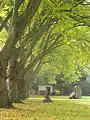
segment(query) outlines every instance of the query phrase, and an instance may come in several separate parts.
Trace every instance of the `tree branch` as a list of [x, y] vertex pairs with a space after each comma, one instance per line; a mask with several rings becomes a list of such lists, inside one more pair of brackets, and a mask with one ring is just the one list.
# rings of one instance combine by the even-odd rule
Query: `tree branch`
[[[13, 9], [8, 13], [8, 15], [7, 16], [2, 23], [0, 27], [0, 32], [1, 32], [5, 25], [8, 21], [12, 15]], [[24, 0], [20, 0], [19, 4], [18, 5], [18, 9], [22, 3]]]
[[26, 24], [28, 24], [32, 18], [33, 16], [36, 12], [40, 4], [41, 0], [30, 0], [28, 4], [28, 6], [25, 12], [20, 16], [18, 18], [17, 24], [17, 28], [21, 30], [19, 31], [23, 31], [24, 27], [25, 29]]
[[[4, 26], [7, 32], [8, 34], [9, 32], [9, 26], [7, 24], [6, 22]], [[0, 15], [0, 19], [1, 25], [3, 23], [3, 19]]]

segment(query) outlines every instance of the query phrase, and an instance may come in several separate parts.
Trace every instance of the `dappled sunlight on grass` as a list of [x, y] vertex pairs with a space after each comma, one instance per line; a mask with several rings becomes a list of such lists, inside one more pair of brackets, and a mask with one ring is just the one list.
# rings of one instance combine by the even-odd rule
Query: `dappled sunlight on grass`
[[25, 104], [14, 104], [15, 108], [16, 109], [0, 109], [0, 120], [90, 120], [90, 106], [89, 106], [85, 104], [79, 104], [78, 101], [67, 100], [66, 102], [66, 100], [54, 101], [50, 103], [43, 103], [42, 100], [27, 100], [26, 99]]

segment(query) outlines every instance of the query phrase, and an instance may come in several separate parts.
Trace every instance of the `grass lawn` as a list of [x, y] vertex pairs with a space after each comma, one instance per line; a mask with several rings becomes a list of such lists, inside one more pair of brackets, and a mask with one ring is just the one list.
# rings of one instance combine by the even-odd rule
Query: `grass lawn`
[[[84, 96], [83, 98], [80, 102], [80, 100], [53, 100], [53, 102], [51, 103], [43, 103], [41, 99], [40, 100], [38, 99], [29, 99], [25, 101], [24, 100], [24, 104], [14, 104], [15, 108], [16, 109], [0, 109], [0, 120], [90, 120], [90, 105], [89, 101], [87, 101], [87, 97], [86, 96], [86, 100]], [[89, 100], [90, 97], [88, 97], [88, 100]]]
[[[68, 96], [50, 96], [51, 98], [56, 99], [68, 99]], [[36, 95], [34, 95], [29, 97], [32, 99], [35, 98], [44, 98], [43, 94], [42, 96]]]
[[[49, 96], [53, 99], [68, 99], [70, 97], [68, 96]], [[43, 99], [44, 97], [45, 96], [34, 95], [29, 97], [32, 99], [36, 99], [34, 98], [38, 99], [36, 98]], [[83, 97], [79, 100], [90, 100], [90, 96], [81, 96]]]

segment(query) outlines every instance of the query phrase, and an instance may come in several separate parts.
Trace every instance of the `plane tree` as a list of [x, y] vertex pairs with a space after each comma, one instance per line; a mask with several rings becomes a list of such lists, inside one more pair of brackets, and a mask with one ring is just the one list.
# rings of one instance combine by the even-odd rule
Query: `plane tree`
[[[60, 10], [59, 10], [57, 14], [54, 13], [56, 9], [54, 11], [51, 9], [50, 8], [48, 12], [48, 7], [47, 9], [45, 8], [42, 10], [41, 11], [42, 5], [41, 7], [37, 14], [33, 19], [31, 22], [31, 26], [29, 26], [29, 29], [24, 36], [20, 42], [19, 44], [18, 42], [20, 49], [21, 47], [21, 51], [19, 50], [20, 54], [19, 52], [20, 55], [16, 62], [17, 62], [16, 68], [17, 68], [18, 74], [18, 80], [20, 83], [20, 88], [19, 90], [21, 90], [20, 95], [20, 96], [24, 96], [19, 98], [22, 99], [24, 99], [26, 94], [25, 90], [28, 84], [29, 81], [31, 84], [42, 66], [43, 62], [44, 64], [45, 58], [46, 56], [50, 55], [51, 52], [55, 49], [59, 47], [60, 47], [62, 51], [64, 47], [66, 49], [65, 52], [68, 48], [66, 47], [68, 46], [72, 48], [71, 50], [77, 50], [79, 47], [79, 52], [81, 51], [80, 46], [82, 49], [82, 45], [78, 45], [79, 43], [85, 45], [83, 42], [87, 43], [86, 37], [83, 41], [81, 37], [84, 32], [89, 30], [87, 24], [83, 25], [83, 21], [79, 21], [76, 20], [71, 17], [72, 13], [66, 9], [65, 11], [65, 9], [66, 7]], [[76, 12], [76, 7], [80, 4], [77, 4], [74, 8], [74, 6], [71, 7], [75, 10], [72, 10], [72, 12], [75, 12], [74, 15]], [[82, 34], [78, 32], [80, 32], [83, 26], [84, 30], [83, 32], [82, 30]], [[15, 80], [14, 82], [16, 82], [16, 76], [14, 76]], [[65, 58], [67, 59], [68, 57], [66, 54]], [[50, 2], [51, 7], [53, 6], [52, 2], [51, 4]], [[25, 95], [23, 94], [21, 93], [25, 93]], [[75, 52], [71, 53], [74, 54], [74, 53]], [[76, 67], [75, 64], [74, 67]], [[20, 67], [17, 67], [18, 65]], [[65, 70], [67, 70], [66, 67]], [[12, 77], [12, 72], [11, 74]], [[70, 7], [69, 9], [71, 9]], [[79, 18], [77, 19], [79, 20]], [[66, 22], [65, 20], [66, 18]], [[75, 49], [74, 47], [75, 45]], [[15, 70], [11, 70], [13, 71]], [[22, 85], [23, 87], [21, 87]], [[12, 88], [14, 88], [13, 86]], [[46, 3], [47, 5], [47, 2]], [[65, 64], [64, 65], [65, 67]], [[22, 91], [21, 89], [22, 88]]]
[[[1, 32], [4, 27], [7, 31], [9, 30], [8, 35], [7, 39], [0, 53], [0, 79], [1, 87], [0, 85], [1, 90], [0, 99], [1, 107], [7, 107], [8, 105], [8, 93], [6, 89], [7, 88], [6, 83], [6, 81], [7, 77], [15, 82], [15, 80], [16, 79], [12, 79], [12, 77], [18, 79], [17, 81], [21, 84], [22, 83], [23, 83], [22, 87], [18, 87], [20, 88], [24, 88], [27, 83], [25, 78], [27, 77], [27, 79], [33, 81], [33, 76], [34, 78], [36, 73], [37, 74], [42, 66], [43, 63], [45, 63], [45, 57], [46, 57], [55, 49], [59, 47], [63, 48], [64, 44], [72, 47], [73, 49], [75, 43], [80, 43], [82, 39], [77, 39], [77, 37], [75, 38], [75, 42], [72, 35], [72, 32], [79, 33], [75, 31], [75, 28], [79, 28], [76, 30], [79, 30], [85, 28], [84, 31], [86, 28], [88, 33], [89, 29], [89, 18], [90, 20], [89, 13], [89, 3], [87, 3], [83, 0], [77, 1], [76, 0], [72, 1], [67, 1], [43, 0], [45, 1], [37, 0], [16, 0], [13, 2], [12, 0], [7, 2], [6, 0], [4, 1], [2, 0], [1, 5], [1, 9], [5, 14], [3, 17], [1, 14], [1, 23], [0, 30]], [[7, 3], [6, 12], [4, 8], [5, 7], [5, 3]], [[8, 24], [9, 28], [9, 29], [6, 29]], [[8, 77], [7, 74], [7, 68], [8, 70]], [[12, 75], [15, 73], [15, 76]], [[86, 39], [82, 40], [84, 41], [85, 40], [86, 41]], [[83, 14], [86, 13], [85, 15]], [[28, 25], [29, 27], [26, 26]], [[79, 40], [80, 42], [77, 41]], [[86, 42], [84, 43], [87, 44]], [[11, 85], [12, 87], [12, 82]]]

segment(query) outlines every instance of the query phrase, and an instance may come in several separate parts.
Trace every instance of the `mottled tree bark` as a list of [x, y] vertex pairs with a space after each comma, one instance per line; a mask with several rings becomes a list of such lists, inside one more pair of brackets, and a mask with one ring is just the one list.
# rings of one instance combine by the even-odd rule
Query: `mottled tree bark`
[[8, 94], [6, 82], [7, 74], [6, 75], [6, 70], [7, 62], [6, 64], [0, 61], [0, 107], [3, 107], [8, 108], [9, 103], [7, 102], [9, 102], [8, 99]]
[[[14, 47], [15, 48], [16, 43], [19, 41], [24, 32], [25, 28], [32, 18], [36, 12], [40, 4], [41, 0], [31, 0], [28, 4], [27, 8], [23, 14], [21, 15], [23, 16], [18, 16], [19, 1], [17, 0], [15, 0], [14, 7], [13, 11], [11, 11], [10, 16], [12, 15], [12, 20], [10, 28], [10, 33], [8, 39], [5, 44], [5, 45], [0, 53], [0, 59], [1, 57], [0, 62], [0, 86], [1, 84], [0, 91], [0, 107], [8, 107], [8, 93], [6, 84], [6, 80], [7, 74], [6, 76], [7, 71], [7, 67], [6, 62], [8, 62], [8, 61], [12, 55], [12, 51]], [[2, 25], [7, 23], [6, 22], [8, 19], [10, 17], [7, 17], [7, 19], [5, 19], [4, 23], [3, 23], [0, 28], [1, 28], [0, 30], [2, 30], [3, 26], [5, 25]]]

